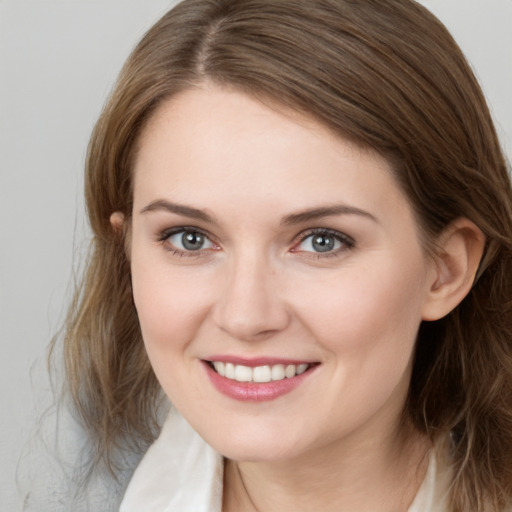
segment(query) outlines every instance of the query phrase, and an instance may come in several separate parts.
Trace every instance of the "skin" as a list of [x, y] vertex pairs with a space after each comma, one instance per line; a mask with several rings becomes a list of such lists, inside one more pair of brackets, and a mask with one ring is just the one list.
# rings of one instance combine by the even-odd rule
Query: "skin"
[[[134, 168], [134, 204], [130, 227], [130, 256], [134, 298], [147, 351], [157, 377], [172, 402], [209, 444], [226, 457], [224, 510], [343, 510], [406, 511], [423, 479], [428, 442], [417, 435], [399, 436], [398, 426], [409, 384], [415, 339], [421, 320], [442, 317], [467, 292], [479, 248], [470, 221], [461, 221], [445, 234], [446, 247], [453, 249], [437, 260], [426, 256], [411, 207], [394, 178], [389, 163], [379, 155], [343, 140], [312, 120], [273, 105], [265, 105], [239, 92], [209, 84], [184, 92], [161, 105], [143, 131]], [[242, 402], [224, 396], [209, 382], [203, 362], [215, 354], [249, 357], [277, 357], [319, 363], [298, 388], [269, 402]], [[319, 254], [311, 244], [312, 228], [338, 233], [334, 250]], [[204, 233], [206, 242], [199, 251], [184, 251], [178, 229], [184, 227]], [[345, 210], [312, 218], [297, 218], [296, 213], [335, 205]], [[167, 210], [163, 201], [200, 210], [202, 215]], [[118, 229], [124, 220], [117, 212], [111, 222]]]

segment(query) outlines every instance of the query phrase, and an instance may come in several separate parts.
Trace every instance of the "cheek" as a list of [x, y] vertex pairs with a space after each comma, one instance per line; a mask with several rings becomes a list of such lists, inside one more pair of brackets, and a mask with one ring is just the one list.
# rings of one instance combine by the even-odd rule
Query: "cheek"
[[296, 295], [304, 302], [296, 308], [302, 310], [304, 322], [326, 348], [335, 353], [342, 352], [363, 358], [367, 355], [366, 351], [377, 350], [383, 355], [392, 354], [392, 348], [399, 348], [412, 350], [419, 325], [421, 321], [421, 312], [424, 296], [424, 267], [420, 260], [413, 263], [404, 261], [401, 264], [391, 258], [387, 261], [382, 259], [345, 270], [333, 279], [320, 283], [322, 301], [318, 300], [320, 293], [313, 293], [310, 289]]
[[156, 376], [167, 396], [181, 410], [187, 410], [187, 403], [182, 403], [183, 397], [194, 396], [197, 401], [205, 392], [188, 376], [197, 363], [194, 351], [194, 340], [197, 336], [197, 330], [204, 320], [208, 309], [204, 302], [205, 290], [194, 280], [184, 278], [181, 272], [169, 272], [165, 265], [158, 270], [158, 266], [149, 264], [138, 265], [138, 259], [133, 259], [132, 267], [133, 294], [146, 351]]
[[134, 302], [136, 307], [143, 337], [150, 359], [155, 354], [183, 350], [193, 338], [197, 327], [206, 314], [207, 308], [205, 300], [207, 293], [198, 276], [191, 279], [188, 273], [171, 271], [168, 265], [160, 265], [156, 262], [146, 259], [137, 258], [136, 254], [132, 261], [132, 277]]
[[[323, 388], [324, 400], [332, 405], [330, 412], [333, 428], [329, 435], [336, 437], [342, 427], [348, 432], [359, 425], [363, 424], [378, 411], [388, 410], [390, 415], [399, 414], [409, 386], [411, 363], [417, 332], [421, 319], [422, 288], [421, 283], [422, 267], [412, 268], [406, 266], [384, 265], [380, 264], [352, 270], [337, 279], [339, 286], [326, 288], [330, 291], [323, 294], [323, 301], [305, 300], [301, 305], [303, 323], [314, 335], [317, 343], [325, 350], [329, 385]], [[385, 404], [393, 404], [388, 408], [384, 408]]]

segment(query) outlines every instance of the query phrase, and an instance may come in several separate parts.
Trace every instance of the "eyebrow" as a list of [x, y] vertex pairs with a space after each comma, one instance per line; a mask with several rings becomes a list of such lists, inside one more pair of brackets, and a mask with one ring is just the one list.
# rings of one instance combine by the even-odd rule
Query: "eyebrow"
[[281, 224], [287, 226], [294, 225], [330, 216], [339, 215], [356, 215], [365, 217], [377, 222], [378, 222], [375, 216], [364, 210], [343, 204], [306, 209], [299, 212], [287, 215], [282, 219]]
[[162, 210], [185, 216], [208, 223], [216, 223], [215, 218], [207, 213], [203, 210], [180, 204], [170, 202], [166, 200], [157, 200], [150, 203], [139, 212], [143, 214], [147, 212], [157, 211]]
[[[287, 215], [281, 220], [280, 224], [284, 226], [290, 226], [330, 216], [341, 215], [356, 215], [365, 217], [377, 222], [377, 219], [370, 213], [359, 208], [342, 204], [311, 208]], [[166, 200], [161, 199], [151, 202], [140, 211], [141, 214], [149, 212], [162, 210], [181, 215], [213, 224], [217, 223], [215, 217], [200, 209], [185, 205], [171, 202]]]

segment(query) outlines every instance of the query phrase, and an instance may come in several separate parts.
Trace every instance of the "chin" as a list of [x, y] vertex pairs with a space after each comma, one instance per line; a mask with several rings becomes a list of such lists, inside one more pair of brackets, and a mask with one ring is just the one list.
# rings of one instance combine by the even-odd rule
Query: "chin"
[[264, 426], [242, 430], [225, 428], [222, 436], [209, 432], [201, 433], [203, 437], [214, 449], [225, 457], [232, 460], [250, 462], [276, 462], [294, 458], [298, 456], [305, 450], [304, 441], [304, 437], [296, 437], [282, 428], [280, 429], [264, 428]]

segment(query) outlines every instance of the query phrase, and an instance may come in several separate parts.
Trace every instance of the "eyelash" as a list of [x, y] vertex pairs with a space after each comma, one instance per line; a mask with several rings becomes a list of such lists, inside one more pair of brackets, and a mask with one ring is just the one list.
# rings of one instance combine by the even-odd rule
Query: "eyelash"
[[[339, 256], [343, 253], [352, 249], [355, 247], [355, 241], [349, 236], [341, 232], [335, 230], [324, 228], [315, 228], [302, 233], [296, 238], [297, 242], [295, 242], [290, 252], [295, 253], [301, 252], [308, 257], [319, 259]], [[174, 235], [187, 232], [202, 236], [216, 247], [219, 247], [212, 240], [209, 234], [197, 228], [186, 226], [182, 226], [165, 230], [159, 234], [158, 241], [162, 243], [165, 249], [175, 256], [184, 257], [194, 257], [196, 258], [204, 256], [213, 249], [183, 250], [174, 246], [169, 242], [169, 238]], [[316, 235], [320, 235], [332, 237], [343, 245], [335, 250], [323, 252], [303, 251], [296, 249], [309, 238]]]
[[[298, 241], [291, 250], [291, 252], [301, 252], [310, 257], [317, 259], [333, 257], [338, 257], [343, 253], [352, 249], [355, 247], [355, 241], [350, 236], [338, 231], [326, 228], [315, 228], [300, 234]], [[295, 250], [299, 245], [303, 243], [309, 238], [316, 235], [320, 235], [332, 237], [343, 245], [341, 247], [334, 250], [323, 253], [321, 252], [303, 251]]]
[[209, 249], [199, 249], [196, 251], [191, 250], [187, 251], [175, 247], [169, 242], [169, 238], [174, 235], [182, 233], [191, 233], [202, 236], [216, 246], [216, 244], [211, 240], [211, 236], [207, 233], [197, 228], [189, 226], [182, 226], [165, 230], [160, 233], [158, 241], [162, 243], [165, 249], [170, 252], [173, 256], [186, 257], [192, 257], [197, 258], [205, 255], [205, 251]]

